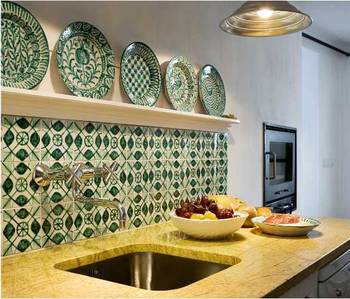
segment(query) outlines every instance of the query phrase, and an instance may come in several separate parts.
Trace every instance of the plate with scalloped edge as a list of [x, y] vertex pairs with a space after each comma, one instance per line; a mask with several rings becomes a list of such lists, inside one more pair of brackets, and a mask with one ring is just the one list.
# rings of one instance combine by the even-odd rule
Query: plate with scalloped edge
[[320, 225], [320, 221], [309, 217], [302, 217], [298, 223], [292, 224], [274, 224], [264, 223], [267, 217], [262, 216], [252, 218], [252, 222], [257, 226], [265, 233], [278, 236], [303, 236], [307, 234], [316, 227]]

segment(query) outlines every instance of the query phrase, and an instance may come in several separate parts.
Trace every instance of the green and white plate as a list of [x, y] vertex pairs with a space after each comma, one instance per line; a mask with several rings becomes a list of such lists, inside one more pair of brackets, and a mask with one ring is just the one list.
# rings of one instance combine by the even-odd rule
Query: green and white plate
[[225, 108], [226, 101], [224, 85], [221, 77], [218, 71], [211, 65], [207, 64], [208, 65], [203, 66], [200, 71], [198, 76], [199, 84], [199, 94], [205, 109], [209, 115], [222, 116], [224, 112]]
[[84, 22], [74, 22], [65, 27], [58, 40], [56, 51], [56, 59], [57, 65], [61, 78], [70, 91], [75, 95], [84, 97], [88, 97], [100, 99], [109, 91], [113, 84], [115, 73], [114, 56], [112, 49], [107, 40], [100, 30], [88, 23]]
[[46, 74], [49, 62], [49, 50], [47, 40], [44, 32], [39, 23], [31, 13], [21, 6], [15, 3], [2, 0], [1, 5], [1, 85], [3, 86], [27, 89], [31, 89], [40, 83]]
[[135, 42], [126, 47], [126, 48], [123, 52], [121, 60], [121, 77], [120, 77], [123, 89], [131, 102], [135, 104], [147, 106], [152, 106], [159, 100], [161, 88], [161, 72], [159, 63], [155, 54], [147, 45], [141, 42]]
[[262, 216], [252, 218], [252, 222], [262, 230], [262, 232], [273, 235], [282, 236], [302, 236], [307, 234], [316, 227], [320, 225], [319, 221], [315, 219], [307, 217], [301, 217], [300, 222], [293, 224], [274, 224], [264, 223], [267, 217]]
[[190, 62], [186, 58], [182, 56], [177, 56], [172, 58], [167, 67], [165, 78], [165, 87], [168, 98], [171, 103], [176, 110], [185, 111], [192, 111], [195, 105], [197, 98], [198, 93], [198, 89], [196, 77], [194, 69]]

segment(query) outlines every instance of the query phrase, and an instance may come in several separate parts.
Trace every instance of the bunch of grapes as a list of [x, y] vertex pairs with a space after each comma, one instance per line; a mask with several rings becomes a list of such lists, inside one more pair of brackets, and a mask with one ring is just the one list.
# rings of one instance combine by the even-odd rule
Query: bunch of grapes
[[182, 203], [181, 204], [179, 208], [177, 208], [175, 212], [177, 216], [185, 218], [191, 218], [192, 214], [194, 213], [199, 214], [203, 214], [207, 211], [209, 211], [215, 214], [218, 219], [224, 219], [236, 217], [233, 210], [224, 208], [219, 208], [216, 202], [212, 200], [210, 200], [207, 196], [203, 195], [205, 196], [200, 197], [199, 196], [195, 202], [191, 202], [187, 201]]

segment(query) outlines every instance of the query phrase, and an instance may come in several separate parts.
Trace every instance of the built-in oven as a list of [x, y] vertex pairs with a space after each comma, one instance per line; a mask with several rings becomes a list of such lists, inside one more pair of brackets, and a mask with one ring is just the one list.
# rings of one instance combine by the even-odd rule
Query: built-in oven
[[297, 135], [296, 129], [289, 127], [276, 125], [268, 123], [263, 123], [264, 137], [264, 158], [264, 171], [263, 175], [264, 179], [263, 184], [264, 188], [263, 205], [272, 207], [275, 212], [289, 213], [296, 209], [297, 204], [296, 197], [296, 157]]

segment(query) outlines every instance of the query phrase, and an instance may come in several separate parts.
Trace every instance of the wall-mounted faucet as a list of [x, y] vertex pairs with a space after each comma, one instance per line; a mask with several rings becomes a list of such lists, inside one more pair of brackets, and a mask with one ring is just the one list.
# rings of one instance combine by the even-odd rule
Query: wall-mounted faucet
[[33, 179], [36, 184], [40, 186], [48, 186], [52, 180], [58, 180], [65, 181], [72, 189], [73, 199], [78, 202], [92, 204], [98, 206], [113, 208], [117, 208], [119, 212], [119, 225], [120, 229], [126, 229], [127, 215], [125, 206], [116, 198], [112, 200], [89, 197], [84, 196], [80, 188], [83, 182], [92, 178], [101, 177], [107, 184], [111, 177], [115, 175], [114, 171], [118, 166], [115, 161], [110, 167], [105, 164], [100, 167], [95, 167], [97, 168], [87, 166], [83, 163], [77, 163], [71, 168], [67, 166], [57, 169], [51, 169], [46, 165], [42, 163], [37, 164], [33, 171]]

